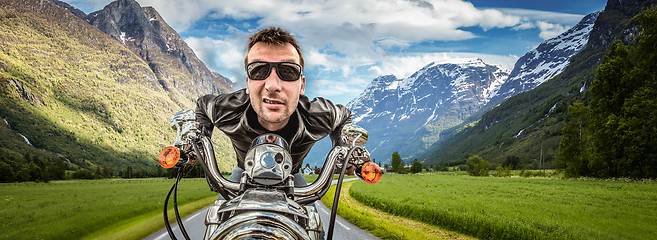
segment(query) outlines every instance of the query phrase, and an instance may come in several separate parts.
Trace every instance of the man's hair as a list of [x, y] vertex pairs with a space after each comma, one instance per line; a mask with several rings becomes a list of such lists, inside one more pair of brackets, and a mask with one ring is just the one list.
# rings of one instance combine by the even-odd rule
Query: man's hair
[[296, 49], [300, 59], [300, 65], [304, 68], [304, 58], [300, 47], [297, 40], [294, 36], [284, 29], [279, 27], [273, 27], [273, 26], [261, 30], [254, 34], [249, 37], [245, 56], [244, 61], [245, 67], [248, 63], [248, 54], [251, 49], [256, 43], [261, 42], [268, 44], [275, 45], [284, 45], [287, 43], [289, 43]]

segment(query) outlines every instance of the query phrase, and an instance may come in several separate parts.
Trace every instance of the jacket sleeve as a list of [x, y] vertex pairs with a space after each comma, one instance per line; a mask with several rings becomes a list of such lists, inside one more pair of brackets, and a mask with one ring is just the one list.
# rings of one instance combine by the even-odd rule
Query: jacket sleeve
[[232, 93], [216, 95], [207, 95], [200, 97], [197, 101], [196, 115], [197, 121], [201, 124], [201, 128], [204, 134], [210, 137], [215, 126], [225, 133], [227, 130], [234, 131], [239, 126], [239, 122], [242, 116], [250, 105], [249, 102], [249, 97], [244, 88]]
[[352, 123], [351, 115], [351, 111], [341, 104], [334, 105], [335, 112], [332, 131], [331, 130], [330, 136], [333, 146], [344, 145], [342, 142], [340, 137], [342, 128], [347, 124]]
[[342, 105], [340, 104], [334, 104], [329, 100], [319, 97], [309, 101], [306, 96], [301, 96], [298, 110], [302, 112], [301, 116], [303, 120], [308, 135], [313, 141], [317, 141], [328, 135], [330, 136], [333, 146], [342, 145], [340, 139], [340, 133], [343, 126], [351, 122], [351, 111]]
[[204, 135], [211, 137], [213, 130], [214, 126], [214, 122], [212, 118], [215, 115], [214, 110], [214, 100], [217, 96], [211, 95], [206, 95], [201, 97], [197, 100], [197, 104], [195, 112], [197, 121], [201, 124], [201, 130]]

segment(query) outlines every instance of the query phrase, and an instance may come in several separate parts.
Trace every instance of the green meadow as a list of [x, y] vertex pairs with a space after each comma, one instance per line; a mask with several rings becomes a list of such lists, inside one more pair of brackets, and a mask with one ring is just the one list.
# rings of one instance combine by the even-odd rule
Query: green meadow
[[[113, 179], [53, 181], [46, 183], [25, 182], [21, 183], [0, 183], [0, 239], [141, 239], [164, 227], [162, 212], [165, 197], [175, 180], [162, 178], [150, 178], [146, 179]], [[210, 191], [205, 178], [185, 178], [179, 183], [178, 202], [180, 213], [185, 216], [213, 203], [219, 194]], [[169, 221], [175, 221], [172, 195], [169, 204]], [[317, 175], [305, 176], [308, 182], [313, 182]]]
[[[539, 178], [499, 177], [474, 177], [462, 175], [432, 174], [399, 175], [387, 173], [378, 184], [369, 184], [357, 181], [347, 189], [352, 198], [366, 205], [394, 215], [411, 219], [434, 226], [483, 239], [653, 239], [657, 234], [657, 181], [647, 181]], [[140, 239], [163, 227], [162, 208], [165, 195], [173, 183], [172, 179], [152, 178], [131, 180], [119, 179], [63, 181], [0, 184], [0, 225], [2, 229], [0, 239]], [[205, 179], [192, 179], [183, 179], [179, 186], [179, 203], [182, 215], [186, 215], [212, 203], [218, 194], [210, 192]], [[393, 221], [389, 224], [372, 224], [363, 228], [373, 232], [381, 232], [384, 239], [405, 239], [419, 234], [415, 223], [406, 229]], [[372, 216], [359, 213], [351, 221], [355, 223], [371, 221]], [[350, 203], [341, 201], [340, 208], [351, 208]], [[330, 190], [326, 197], [330, 198], [334, 190]], [[308, 176], [307, 181], [311, 182], [315, 176]], [[170, 211], [171, 220], [174, 214]]]
[[[62, 181], [53, 181], [49, 183], [0, 183], [0, 227], [0, 239], [140, 239], [164, 227], [162, 212], [164, 200], [175, 180], [160, 178], [149, 179], [117, 179]], [[216, 199], [217, 194], [210, 191], [204, 179], [184, 179], [179, 183], [178, 200], [179, 206], [184, 205], [181, 209], [181, 214], [189, 214], [210, 204]], [[169, 215], [174, 220], [174, 212], [170, 210]], [[172, 199], [168, 206], [173, 206]]]
[[354, 183], [349, 191], [351, 196], [364, 204], [386, 212], [483, 239], [654, 239], [657, 234], [657, 182], [652, 181], [573, 179], [501, 177], [474, 177], [463, 175], [429, 174], [419, 175], [408, 175], [386, 174], [378, 184], [369, 184], [362, 182]]

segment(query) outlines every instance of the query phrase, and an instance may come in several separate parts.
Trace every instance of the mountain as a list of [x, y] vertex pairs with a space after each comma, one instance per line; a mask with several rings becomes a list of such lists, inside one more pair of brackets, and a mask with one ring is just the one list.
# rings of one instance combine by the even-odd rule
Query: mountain
[[[381, 76], [374, 80], [362, 95], [352, 101], [348, 106], [353, 112], [355, 122], [374, 132], [371, 139], [376, 142], [368, 146], [374, 157], [387, 160], [393, 151], [399, 151], [401, 155], [407, 159], [417, 157], [432, 144], [439, 140], [445, 131], [460, 124], [466, 125], [477, 119], [485, 112], [512, 96], [532, 89], [563, 71], [565, 67], [569, 65], [571, 57], [578, 53], [585, 47], [594, 23], [598, 16], [599, 11], [586, 16], [575, 26], [556, 37], [548, 40], [526, 54], [517, 61], [513, 70], [504, 74], [486, 88], [480, 88], [474, 91], [480, 94], [476, 97], [462, 95], [461, 99], [476, 99], [476, 101], [457, 102], [454, 98], [458, 93], [453, 94], [452, 99], [440, 95], [445, 93], [445, 89], [440, 89], [441, 93], [429, 97], [426, 89], [436, 89], [411, 83], [404, 83], [393, 76]], [[390, 101], [397, 95], [406, 95], [421, 99], [420, 105], [408, 98], [398, 97], [401, 101]], [[431, 64], [413, 75], [436, 74], [431, 72], [425, 73], [427, 68], [437, 64]], [[388, 145], [399, 146], [399, 150], [380, 151]], [[453, 103], [453, 106], [441, 106], [445, 101]], [[413, 82], [416, 77], [412, 76], [404, 81]], [[407, 87], [398, 90], [400, 84]], [[389, 139], [398, 139], [399, 143], [395, 141]], [[381, 137], [381, 142], [376, 138]]]
[[427, 65], [407, 78], [399, 79], [392, 75], [380, 76], [373, 80], [360, 96], [350, 102], [347, 106], [352, 112], [353, 122], [368, 130], [370, 139], [366, 146], [374, 159], [389, 159], [392, 153], [396, 151], [403, 156], [409, 156], [422, 150], [435, 141], [425, 128], [427, 124], [432, 123], [435, 127], [445, 129], [455, 126], [490, 100], [507, 78], [510, 71], [499, 66], [488, 64], [479, 59], [467, 59], [452, 63], [432, 63]]
[[500, 88], [498, 94], [491, 99], [490, 104], [494, 106], [509, 98], [519, 93], [530, 90], [562, 72], [569, 63], [572, 56], [583, 50], [587, 43], [591, 31], [600, 11], [586, 15], [578, 24], [556, 37], [545, 41], [535, 48], [527, 53], [517, 61], [506, 82]]
[[[212, 93], [217, 94], [231, 89], [232, 82], [226, 78], [215, 72], [211, 72], [177, 33], [166, 23], [155, 9], [151, 7], [141, 7], [135, 0], [118, 0], [107, 5], [103, 9], [89, 14], [85, 19], [91, 24], [115, 39], [147, 62], [160, 81], [163, 88], [176, 88], [185, 93], [198, 96]], [[190, 100], [195, 101], [197, 97], [194, 97]]]
[[[169, 127], [169, 116], [182, 109], [194, 107], [193, 101], [201, 94], [229, 88], [226, 84], [222, 85], [218, 75], [204, 71], [201, 63], [179, 38], [154, 11], [135, 7], [130, 0], [109, 5], [130, 6], [131, 11], [114, 11], [114, 17], [121, 20], [118, 29], [126, 32], [126, 44], [93, 26], [79, 13], [73, 14], [71, 8], [45, 0], [0, 0], [0, 115], [4, 123], [0, 125], [0, 169], [5, 170], [8, 165], [17, 173], [40, 159], [60, 158], [66, 161], [69, 169], [105, 167], [113, 168], [115, 174], [130, 165], [136, 170], [153, 172], [159, 169], [155, 160], [163, 147], [170, 145], [175, 134]], [[231, 147], [225, 138], [217, 136], [216, 142], [227, 150], [218, 152], [219, 156], [230, 155]], [[94, 18], [100, 22], [101, 12]], [[140, 22], [131, 25], [128, 19]], [[124, 26], [134, 26], [130, 31]], [[168, 34], [172, 38], [161, 38]]]
[[642, 1], [634, 0], [628, 1], [610, 0], [595, 21], [585, 48], [570, 59], [568, 66], [559, 74], [533, 89], [516, 95], [509, 98], [467, 125], [462, 125], [444, 132], [440, 140], [428, 149], [421, 157], [428, 164], [448, 163], [452, 165], [463, 164], [467, 156], [478, 155], [496, 165], [502, 163], [507, 157], [514, 156], [519, 157], [525, 168], [554, 167], [554, 159], [558, 152], [558, 147], [561, 140], [561, 130], [568, 118], [567, 107], [575, 101], [586, 101], [589, 96], [588, 87], [595, 77], [597, 68], [612, 42], [617, 38], [628, 44], [638, 33], [637, 26], [631, 19], [643, 10], [654, 5], [656, 1]]

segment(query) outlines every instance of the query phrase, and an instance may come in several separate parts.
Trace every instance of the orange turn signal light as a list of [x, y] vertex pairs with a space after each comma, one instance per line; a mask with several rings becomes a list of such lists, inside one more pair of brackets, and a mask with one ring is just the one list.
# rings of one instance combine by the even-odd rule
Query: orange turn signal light
[[158, 160], [160, 165], [165, 168], [171, 168], [175, 166], [178, 162], [180, 158], [180, 151], [177, 147], [169, 146], [164, 149], [160, 154]]
[[365, 162], [361, 168], [360, 175], [357, 174], [359, 178], [369, 183], [375, 183], [379, 182], [381, 178], [383, 173], [381, 169], [376, 163], [372, 162]]

